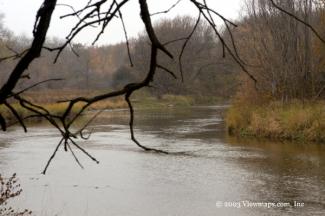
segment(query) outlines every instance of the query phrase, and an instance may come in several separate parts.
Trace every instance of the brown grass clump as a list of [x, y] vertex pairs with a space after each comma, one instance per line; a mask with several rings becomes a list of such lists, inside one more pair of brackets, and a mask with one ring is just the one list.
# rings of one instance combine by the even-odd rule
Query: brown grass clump
[[229, 110], [226, 117], [226, 121], [229, 132], [239, 135], [246, 135], [282, 139], [302, 140], [324, 142], [325, 140], [325, 102], [321, 101], [315, 102], [309, 102], [293, 101], [289, 103], [271, 102], [260, 105], [246, 105], [242, 102], [233, 104], [233, 105]]

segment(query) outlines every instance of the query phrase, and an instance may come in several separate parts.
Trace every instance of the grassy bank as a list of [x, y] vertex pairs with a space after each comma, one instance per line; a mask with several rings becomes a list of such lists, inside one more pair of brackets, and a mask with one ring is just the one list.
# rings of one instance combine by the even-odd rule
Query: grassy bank
[[[125, 108], [127, 104], [126, 104], [124, 100], [120, 99], [116, 99], [118, 100], [106, 101], [102, 101], [94, 104], [87, 109], [90, 110], [95, 110], [114, 109]], [[68, 105], [68, 103], [48, 103], [44, 104], [37, 104], [48, 110], [51, 114], [55, 115], [59, 115], [63, 114], [66, 109]], [[13, 114], [3, 105], [0, 106], [0, 111], [1, 115], [7, 119], [7, 120], [12, 121], [16, 120]], [[25, 109], [18, 104], [11, 104], [12, 108], [13, 106], [17, 112], [21, 117], [25, 117], [30, 115], [33, 114], [29, 111]], [[84, 103], [77, 103], [73, 108], [71, 112], [72, 115], [77, 113], [82, 108], [83, 104]], [[36, 122], [42, 120], [39, 118], [34, 118], [32, 119], [27, 119], [27, 121], [29, 121]]]
[[252, 136], [276, 139], [285, 139], [307, 141], [325, 142], [325, 101], [311, 102], [292, 101], [294, 102], [284, 104], [279, 102], [271, 102], [260, 105], [249, 105], [242, 102], [235, 102], [227, 112], [226, 119], [227, 126], [229, 133], [242, 136]]
[[[218, 99], [214, 98], [202, 97], [196, 98], [192, 96], [174, 95], [164, 95], [159, 99], [150, 95], [147, 91], [139, 91], [134, 94], [131, 99], [133, 104], [136, 109], [159, 109], [172, 108], [187, 107], [198, 104], [202, 104], [207, 103], [212, 104]], [[35, 104], [39, 105], [47, 109], [53, 114], [58, 115], [63, 114], [67, 107], [69, 103], [57, 103], [57, 101], [65, 101], [74, 98], [82, 96], [92, 96], [103, 93], [99, 91], [93, 91], [89, 93], [85, 91], [65, 90], [56, 91], [52, 90], [49, 90], [41, 92], [28, 92], [23, 96]], [[115, 98], [101, 101], [94, 104], [89, 107], [88, 110], [96, 110], [115, 109], [128, 108], [127, 104], [124, 99], [124, 97]], [[0, 105], [0, 112], [7, 120], [12, 121], [16, 120], [10, 111], [4, 105]], [[23, 108], [18, 104], [13, 103], [12, 106], [18, 111], [19, 115], [25, 117], [31, 114], [30, 112]], [[80, 110], [84, 103], [76, 104], [72, 110], [72, 115], [76, 113]], [[35, 118], [31, 120], [36, 123], [42, 119]]]

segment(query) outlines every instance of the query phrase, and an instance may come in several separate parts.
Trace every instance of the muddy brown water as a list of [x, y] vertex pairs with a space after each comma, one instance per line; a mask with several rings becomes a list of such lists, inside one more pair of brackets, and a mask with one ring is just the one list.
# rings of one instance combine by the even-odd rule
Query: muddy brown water
[[19, 209], [32, 209], [35, 215], [50, 216], [54, 215], [65, 216], [102, 216], [106, 215], [157, 216], [169, 216], [260, 215], [325, 215], [325, 146], [320, 144], [274, 142], [252, 139], [241, 140], [228, 137], [224, 131], [222, 116], [225, 106], [214, 106], [212, 107], [195, 107], [187, 109], [147, 110], [136, 111], [136, 135], [143, 145], [174, 152], [186, 152], [186, 154], [164, 155], [144, 152], [131, 142], [128, 127], [128, 112], [123, 110], [105, 112], [92, 124], [93, 134], [89, 141], [77, 141], [101, 162], [97, 165], [78, 151], [78, 156], [86, 169], [79, 169], [70, 153], [59, 152], [45, 176], [40, 174], [60, 138], [56, 131], [49, 127], [44, 126], [32, 127], [26, 135], [19, 128], [14, 128], [8, 133], [1, 133], [0, 146], [0, 173], [7, 176], [15, 172], [18, 176], [24, 192], [9, 204]]

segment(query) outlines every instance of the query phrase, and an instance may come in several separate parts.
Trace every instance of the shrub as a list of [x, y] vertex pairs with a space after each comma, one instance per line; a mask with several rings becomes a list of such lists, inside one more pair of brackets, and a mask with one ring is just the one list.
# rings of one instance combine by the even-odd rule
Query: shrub
[[22, 191], [19, 184], [17, 179], [16, 174], [14, 174], [7, 180], [0, 175], [0, 215], [3, 216], [20, 216], [31, 215], [32, 211], [26, 209], [23, 211], [19, 211], [12, 208], [13, 207], [8, 207], [8, 200], [12, 199], [20, 195]]

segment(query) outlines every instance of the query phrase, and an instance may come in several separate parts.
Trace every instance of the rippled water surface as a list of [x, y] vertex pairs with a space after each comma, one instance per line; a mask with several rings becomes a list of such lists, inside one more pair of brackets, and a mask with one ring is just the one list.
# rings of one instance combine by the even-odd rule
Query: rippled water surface
[[[85, 168], [84, 171], [78, 167], [71, 154], [60, 151], [48, 170], [48, 174], [44, 176], [40, 174], [60, 138], [55, 130], [44, 126], [31, 128], [28, 134], [23, 134], [20, 128], [12, 129], [11, 133], [1, 133], [0, 146], [0, 173], [7, 175], [17, 172], [24, 192], [11, 204], [17, 208], [33, 210], [35, 215], [94, 216], [110, 215], [161, 216], [170, 216], [250, 215], [325, 215], [325, 146], [317, 144], [268, 142], [261, 140], [239, 140], [225, 136], [222, 114], [225, 107], [217, 106], [213, 107], [196, 107], [184, 110], [172, 109], [161, 111], [137, 111], [135, 131], [138, 139], [144, 145], [176, 153], [185, 153], [165, 155], [144, 152], [131, 142], [128, 127], [128, 113], [122, 110], [106, 112], [91, 126], [93, 134], [90, 140], [78, 142], [101, 162], [98, 166], [82, 154], [77, 152]], [[304, 207], [265, 208], [261, 207], [244, 207], [242, 201], [259, 202], [295, 202], [304, 203]], [[228, 208], [219, 205], [228, 202], [239, 202], [240, 206]]]

